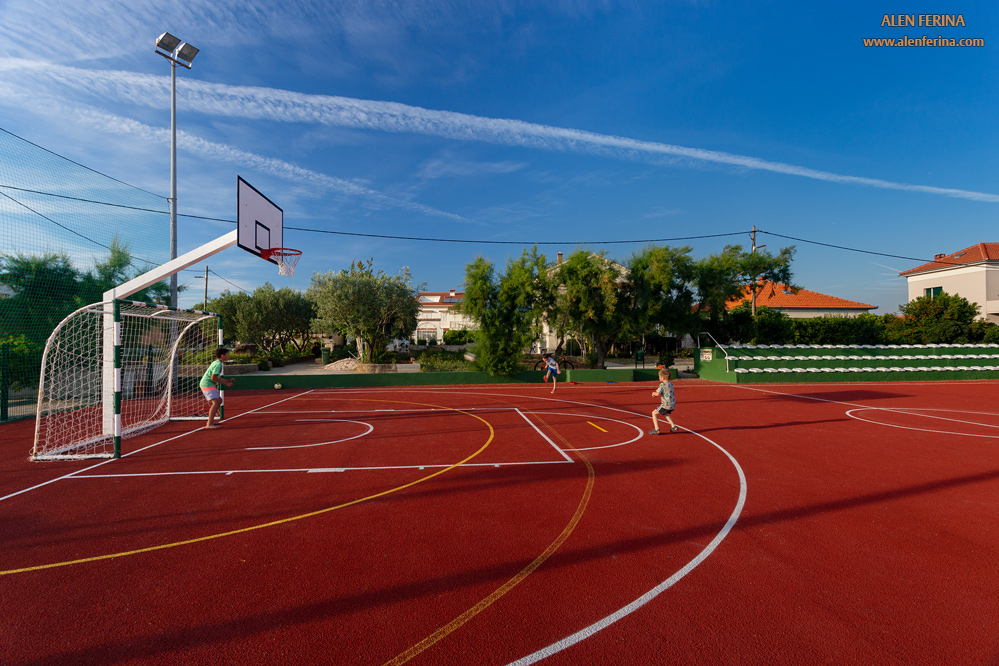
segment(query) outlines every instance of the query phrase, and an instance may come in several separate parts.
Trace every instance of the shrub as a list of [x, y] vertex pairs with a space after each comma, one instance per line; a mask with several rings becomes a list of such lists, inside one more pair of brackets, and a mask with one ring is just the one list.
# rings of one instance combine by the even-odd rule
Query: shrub
[[429, 349], [419, 354], [420, 372], [472, 371], [476, 369], [474, 364], [464, 359], [463, 353], [459, 352], [451, 352], [440, 349]]
[[463, 345], [472, 342], [474, 338], [473, 332], [466, 329], [462, 329], [460, 330], [449, 330], [444, 332], [443, 339], [443, 344], [448, 345]]
[[39, 377], [44, 346], [27, 339], [25, 334], [0, 340], [0, 344], [7, 345], [8, 352], [8, 368], [0, 368], [0, 372], [7, 372], [8, 376], [6, 378], [11, 388], [15, 390], [29, 386], [37, 386]]

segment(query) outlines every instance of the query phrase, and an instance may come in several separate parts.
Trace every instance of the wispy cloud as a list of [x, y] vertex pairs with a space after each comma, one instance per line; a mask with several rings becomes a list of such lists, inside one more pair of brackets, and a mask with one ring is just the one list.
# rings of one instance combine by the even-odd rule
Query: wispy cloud
[[[423, 134], [457, 140], [525, 147], [539, 150], [596, 154], [625, 160], [697, 164], [713, 164], [786, 175], [834, 183], [920, 193], [992, 203], [999, 202], [999, 195], [961, 189], [903, 183], [869, 177], [840, 174], [802, 166], [720, 151], [647, 141], [509, 119], [491, 118], [446, 111], [433, 110], [397, 103], [308, 94], [270, 88], [230, 86], [188, 79], [178, 91], [187, 109], [213, 116], [313, 124], [397, 133]], [[142, 106], [160, 105], [167, 83], [165, 78], [118, 71], [96, 71], [0, 58], [0, 73], [7, 76], [30, 71], [35, 86], [45, 79], [50, 85], [61, 86]]]
[[491, 175], [512, 173], [527, 167], [526, 163], [506, 160], [497, 162], [475, 162], [454, 157], [439, 157], [428, 160], [419, 167], [419, 176], [426, 179], [433, 179], [449, 177], [470, 177], [484, 175]]
[[[260, 155], [228, 145], [208, 140], [183, 131], [177, 131], [177, 147], [190, 153], [224, 162], [237, 164], [293, 182], [357, 197], [383, 206], [402, 208], [433, 216], [459, 221], [467, 221], [462, 216], [414, 202], [400, 199], [346, 180], [309, 170], [281, 160]], [[170, 143], [169, 130], [149, 126], [135, 120], [82, 104], [76, 104], [71, 109], [63, 106], [56, 98], [46, 97], [34, 100], [44, 112], [61, 115], [81, 125], [107, 133], [138, 138], [145, 142]], [[32, 102], [32, 97], [21, 92], [18, 96], [22, 101]], [[6, 90], [0, 81], [0, 93]], [[13, 95], [15, 91], [7, 89], [9, 93]]]

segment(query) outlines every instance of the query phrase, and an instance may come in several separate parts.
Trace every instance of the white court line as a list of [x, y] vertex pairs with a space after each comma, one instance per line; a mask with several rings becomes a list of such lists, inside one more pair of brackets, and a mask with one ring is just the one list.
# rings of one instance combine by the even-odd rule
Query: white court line
[[334, 440], [309, 444], [263, 447], [247, 447], [244, 449], [250, 451], [261, 450], [285, 450], [315, 447], [344, 442], [362, 437], [372, 432], [375, 428], [370, 424], [365, 422], [342, 419], [297, 419], [297, 421], [316, 422], [337, 422], [352, 423], [368, 427], [366, 431], [356, 435], [338, 440]]
[[572, 463], [572, 459], [561, 449], [530, 420], [519, 408], [515, 408], [515, 411], [544, 439], [562, 456], [568, 461]]
[[[904, 429], [937, 434], [974, 437], [998, 439], [999, 435], [981, 434], [968, 433], [957, 431], [948, 431], [934, 430], [910, 426], [891, 424], [864, 418], [854, 413], [856, 412], [867, 411], [879, 411], [874, 408], [861, 408], [857, 409], [849, 410], [845, 413], [852, 418], [859, 421], [891, 428]], [[970, 425], [976, 425], [984, 427], [997, 427], [989, 425], [952, 419], [941, 419]], [[914, 416], [925, 416], [918, 414], [907, 414]], [[928, 417], [940, 419], [941, 417]]]
[[[881, 411], [911, 416], [910, 412], [920, 410], [931, 411], [931, 408], [900, 407], [881, 407], [818, 397], [814, 396], [770, 390], [752, 386], [742, 385], [731, 385], [745, 390], [750, 390], [787, 397], [792, 397], [848, 406], [863, 410]], [[939, 409], [936, 411], [950, 411], [958, 413], [972, 413], [982, 415], [999, 416], [999, 414], [984, 412], [963, 412], [956, 410]], [[866, 422], [887, 426], [887, 424], [866, 420], [856, 416], [850, 415], [854, 419]], [[852, 387], [859, 387], [865, 385], [862, 383], [848, 385]], [[944, 432], [941, 434], [964, 434], [960, 433]], [[815, 387], [814, 384], [801, 386]], [[934, 382], [934, 386], [939, 385]]]
[[590, 418], [606, 420], [616, 422], [632, 428], [638, 431], [638, 435], [629, 440], [609, 445], [593, 447], [573, 447], [579, 451], [589, 451], [620, 447], [635, 442], [643, 436], [644, 432], [640, 427], [628, 422], [603, 416], [586, 415], [571, 413], [544, 411], [546, 412], [535, 411], [533, 410], [529, 413], [536, 414], [547, 414], [569, 416], [579, 418]]
[[[455, 467], [453, 463], [446, 464], [431, 464], [388, 466], [322, 468], [253, 469], [212, 470], [113, 474], [98, 474], [74, 476], [74, 480], [108, 478], [201, 475], [222, 475], [268, 473], [308, 473], [331, 472], [400, 470], [419, 470]], [[495, 467], [542, 465], [552, 465], [573, 464], [572, 460], [554, 460], [550, 461], [538, 461], [499, 463], [468, 463], [460, 466], [463, 468], [470, 467]]]
[[[736, 523], [744, 506], [747, 494], [747, 482], [743, 471], [734, 457], [714, 441], [696, 432], [684, 429], [714, 446], [728, 458], [738, 473], [740, 485], [739, 497], [736, 505], [723, 528], [702, 551], [677, 572], [630, 603], [611, 614], [581, 630], [531, 654], [512, 662], [507, 666], [526, 666], [536, 663], [583, 641], [638, 610], [674, 585], [692, 571], [710, 555], [726, 537]], [[603, 407], [611, 410], [617, 408]]]
[[[0, 502], [24, 493], [43, 487], [61, 480], [67, 479], [91, 470], [98, 468], [115, 461], [115, 459], [108, 459], [94, 465], [70, 473], [13, 493], [0, 497]], [[122, 455], [122, 459], [160, 445], [189, 435], [204, 430], [203, 426], [192, 430], [149, 445]], [[225, 419], [225, 421], [233, 420], [253, 413], [272, 405], [270, 405], [253, 410]], [[291, 396], [271, 404], [273, 405], [281, 403], [311, 392], [313, 390], [309, 390], [304, 393]]]
[[[999, 424], [991, 424], [928, 414], [922, 414], [918, 412], [941, 412], [961, 414], [967, 414], [991, 416], [996, 416], [996, 414], [988, 412], [981, 412], [940, 408], [919, 408], [912, 407], [908, 408], [898, 408], [891, 411], [896, 411], [903, 414], [925, 418], [977, 426], [988, 428], [999, 428]], [[872, 407], [870, 409], [876, 409]]]

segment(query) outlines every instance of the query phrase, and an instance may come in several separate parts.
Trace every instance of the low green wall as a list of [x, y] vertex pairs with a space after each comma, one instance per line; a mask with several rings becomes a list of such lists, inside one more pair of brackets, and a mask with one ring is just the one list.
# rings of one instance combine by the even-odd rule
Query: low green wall
[[[271, 373], [237, 376], [233, 387], [226, 390], [247, 390], [272, 389], [278, 383], [284, 389], [298, 389], [393, 386], [458, 385], [518, 383], [541, 383], [542, 373], [534, 371], [525, 371], [509, 377], [494, 377], [484, 372], [466, 372], [381, 373], [371, 374], [304, 374], [300, 375]], [[605, 370], [580, 369], [568, 370], [561, 376], [561, 382], [598, 383], [614, 382], [657, 381], [657, 369], [614, 368]], [[671, 369], [671, 377], [676, 378], [676, 369]]]

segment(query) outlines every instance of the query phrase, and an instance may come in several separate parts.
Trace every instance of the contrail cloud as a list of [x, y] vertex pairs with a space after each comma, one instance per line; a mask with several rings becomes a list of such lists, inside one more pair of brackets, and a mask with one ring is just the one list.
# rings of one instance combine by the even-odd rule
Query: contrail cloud
[[[187, 79], [178, 91], [188, 109], [208, 115], [428, 135], [457, 140], [526, 147], [540, 150], [594, 154], [635, 161], [667, 160], [715, 164], [843, 184], [921, 193], [992, 203], [999, 202], [999, 195], [959, 189], [902, 183], [873, 178], [840, 174], [801, 166], [730, 153], [641, 140], [509, 119], [488, 118], [453, 112], [432, 110], [398, 103], [299, 93], [269, 88], [230, 86]], [[88, 70], [19, 60], [0, 60], [0, 73], [29, 69], [35, 86], [45, 76], [52, 84], [70, 87], [142, 106], [158, 106], [169, 85], [167, 78], [117, 71]]]

